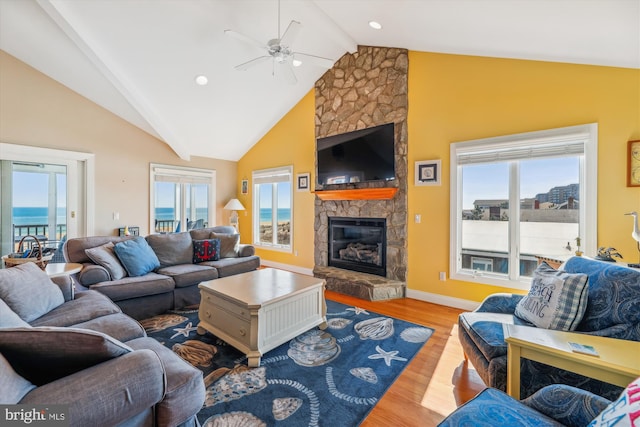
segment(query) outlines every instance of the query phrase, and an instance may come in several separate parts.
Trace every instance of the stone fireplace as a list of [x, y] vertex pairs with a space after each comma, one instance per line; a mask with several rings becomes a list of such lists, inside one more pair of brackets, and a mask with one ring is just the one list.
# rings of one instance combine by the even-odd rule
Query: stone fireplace
[[382, 218], [353, 218], [329, 217], [328, 256], [328, 265], [339, 268], [373, 274], [386, 277], [386, 220]]
[[[316, 188], [314, 254], [314, 274], [327, 278], [327, 288], [332, 289], [331, 273], [340, 277], [333, 290], [366, 298], [361, 291], [347, 292], [345, 282], [360, 283], [374, 283], [378, 286], [389, 285], [395, 290], [378, 292], [389, 297], [402, 297], [406, 286], [407, 264], [407, 109], [408, 103], [407, 92], [408, 53], [405, 49], [359, 46], [358, 51], [344, 56], [315, 83], [315, 133], [316, 139], [393, 122], [395, 126], [395, 152], [394, 156], [396, 176], [394, 180], [327, 185], [322, 188]], [[346, 270], [341, 266], [337, 268], [331, 258], [329, 235], [329, 224], [334, 218], [364, 220], [374, 218], [384, 220], [386, 227], [384, 239], [386, 244], [383, 250], [386, 259], [384, 271], [379, 271], [374, 275]], [[341, 197], [341, 190], [356, 190], [389, 187], [397, 191], [388, 197], [351, 197], [347, 191]], [[331, 200], [322, 197], [322, 190], [336, 192]], [[366, 291], [371, 300], [372, 292]]]

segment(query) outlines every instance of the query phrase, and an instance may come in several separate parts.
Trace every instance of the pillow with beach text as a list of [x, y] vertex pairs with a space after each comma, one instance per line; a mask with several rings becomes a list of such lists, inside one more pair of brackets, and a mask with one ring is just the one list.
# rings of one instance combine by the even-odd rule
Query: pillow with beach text
[[567, 331], [574, 331], [582, 319], [586, 310], [588, 291], [587, 274], [573, 274], [556, 270], [543, 261], [535, 270], [528, 295], [522, 298], [516, 307], [514, 315], [532, 323], [540, 328]]

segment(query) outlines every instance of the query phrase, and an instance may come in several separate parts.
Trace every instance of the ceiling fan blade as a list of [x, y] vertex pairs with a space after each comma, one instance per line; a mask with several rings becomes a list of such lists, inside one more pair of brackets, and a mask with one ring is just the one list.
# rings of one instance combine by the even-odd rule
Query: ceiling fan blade
[[301, 26], [300, 22], [292, 20], [282, 36], [280, 40], [280, 44], [289, 47], [294, 40], [297, 36], [300, 30]]
[[273, 58], [270, 56], [262, 56], [257, 58], [256, 58], [241, 64], [234, 67], [235, 70], [241, 71], [245, 71], [249, 68], [256, 65], [271, 59]]
[[300, 52], [292, 52], [295, 58], [301, 61], [307, 60], [317, 65], [327, 69], [332, 68], [335, 62], [334, 60], [327, 58]]
[[265, 49], [267, 50], [270, 49], [266, 45], [255, 40], [247, 36], [232, 30], [224, 30], [224, 34], [235, 38], [248, 44], [252, 45], [261, 49]]

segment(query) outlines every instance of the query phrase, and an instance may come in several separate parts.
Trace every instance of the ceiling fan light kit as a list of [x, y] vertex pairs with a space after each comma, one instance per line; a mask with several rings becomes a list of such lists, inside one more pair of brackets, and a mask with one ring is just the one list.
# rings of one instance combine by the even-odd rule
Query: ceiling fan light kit
[[310, 62], [327, 69], [331, 68], [335, 62], [331, 59], [306, 53], [293, 51], [291, 46], [299, 32], [301, 27], [301, 23], [292, 19], [283, 35], [280, 37], [280, 1], [278, 1], [278, 37], [271, 39], [265, 44], [259, 42], [245, 35], [229, 29], [224, 31], [225, 34], [236, 38], [246, 43], [257, 47], [266, 51], [266, 55], [260, 56], [238, 65], [233, 68], [240, 71], [245, 71], [250, 68], [271, 59], [272, 63], [272, 76], [276, 76], [276, 69], [290, 84], [294, 84], [298, 81], [292, 68], [301, 66], [304, 59]]

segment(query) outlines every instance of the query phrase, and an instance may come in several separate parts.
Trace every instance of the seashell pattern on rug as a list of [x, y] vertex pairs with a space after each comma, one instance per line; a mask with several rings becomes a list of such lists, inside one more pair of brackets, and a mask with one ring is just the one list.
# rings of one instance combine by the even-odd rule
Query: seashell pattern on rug
[[209, 407], [220, 403], [234, 400], [257, 393], [267, 386], [266, 379], [266, 367], [259, 367], [259, 368], [243, 370], [232, 370], [216, 382], [206, 390], [204, 406]]
[[188, 320], [187, 317], [176, 314], [163, 314], [147, 319], [142, 320], [139, 322], [146, 331], [148, 333], [152, 333], [161, 331], [165, 329], [182, 323]]
[[432, 334], [432, 330], [422, 327], [410, 327], [401, 332], [400, 336], [404, 340], [411, 343], [424, 343], [429, 339]]
[[183, 359], [192, 365], [198, 367], [207, 367], [211, 366], [213, 357], [218, 351], [216, 346], [196, 340], [187, 340], [181, 344], [179, 343], [173, 345], [172, 350]]
[[298, 365], [310, 367], [323, 365], [335, 359], [341, 353], [341, 348], [332, 335], [325, 331], [315, 329], [306, 332], [290, 341], [289, 346], [288, 355]]
[[252, 414], [247, 412], [235, 411], [237, 412], [232, 412], [214, 415], [206, 420], [203, 424], [203, 427], [266, 427], [267, 424]]
[[375, 317], [377, 318], [368, 319], [357, 323], [354, 327], [355, 332], [359, 335], [361, 340], [382, 340], [392, 336], [394, 333], [393, 319], [385, 317]]
[[286, 398], [282, 398], [274, 399], [272, 405], [272, 412], [274, 417], [277, 421], [281, 421], [288, 418], [294, 413], [301, 407], [303, 403], [302, 399], [290, 397]]
[[327, 324], [328, 328], [333, 329], [343, 329], [353, 322], [353, 321], [348, 319], [342, 318], [335, 318], [327, 320]]
[[349, 372], [355, 377], [365, 381], [372, 384], [376, 384], [378, 382], [378, 378], [376, 374], [371, 367], [358, 367], [356, 368], [352, 368]]

